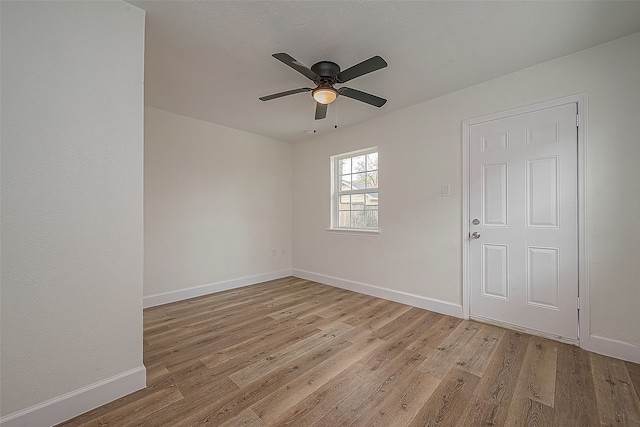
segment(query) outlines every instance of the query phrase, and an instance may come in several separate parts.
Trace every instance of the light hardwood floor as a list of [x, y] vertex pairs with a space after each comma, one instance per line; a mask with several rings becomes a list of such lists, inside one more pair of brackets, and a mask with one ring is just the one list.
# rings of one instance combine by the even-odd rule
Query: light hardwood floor
[[148, 387], [60, 425], [67, 426], [327, 426], [640, 426], [640, 365], [598, 355], [573, 346], [472, 321], [467, 321], [296, 278], [287, 278], [144, 310], [144, 362], [147, 369]]

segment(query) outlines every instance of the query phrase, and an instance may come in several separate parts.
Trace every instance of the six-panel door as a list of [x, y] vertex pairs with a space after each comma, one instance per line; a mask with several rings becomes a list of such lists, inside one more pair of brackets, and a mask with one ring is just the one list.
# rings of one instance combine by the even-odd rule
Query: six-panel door
[[477, 238], [471, 237], [469, 256], [471, 292], [470, 315], [475, 318], [491, 320], [556, 336], [569, 340], [577, 340], [578, 328], [577, 298], [578, 294], [577, 174], [577, 128], [576, 121], [577, 105], [573, 103], [477, 124], [470, 126], [470, 233], [476, 233]]

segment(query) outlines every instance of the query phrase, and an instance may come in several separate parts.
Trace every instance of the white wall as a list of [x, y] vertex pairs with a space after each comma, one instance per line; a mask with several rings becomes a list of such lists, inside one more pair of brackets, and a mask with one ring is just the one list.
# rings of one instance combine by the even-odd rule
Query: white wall
[[[285, 276], [291, 275], [292, 219], [292, 148], [290, 144], [249, 133], [147, 107], [145, 115], [145, 272], [144, 285], [145, 305], [149, 306]], [[276, 256], [271, 255], [274, 248], [277, 252]]]
[[144, 387], [145, 375], [142, 363], [143, 189], [143, 74], [144, 12], [123, 2], [1, 2], [1, 107], [2, 111], [1, 206], [1, 323], [0, 402], [3, 425], [38, 425], [53, 424], [132, 390]]
[[[432, 301], [435, 307], [459, 306], [462, 301], [461, 185], [462, 141], [461, 122], [466, 119], [583, 92], [589, 95], [588, 150], [588, 222], [591, 336], [629, 344], [636, 353], [640, 342], [640, 311], [637, 307], [640, 296], [638, 261], [640, 257], [640, 167], [640, 138], [637, 127], [640, 109], [640, 33], [543, 64], [383, 116], [372, 121], [333, 132], [294, 146], [294, 274], [363, 289], [368, 285], [397, 296], [407, 292], [416, 302]], [[376, 237], [338, 235], [325, 231], [329, 224], [330, 182], [329, 156], [377, 144], [380, 154], [380, 235]], [[440, 198], [440, 184], [451, 184], [451, 198]]]

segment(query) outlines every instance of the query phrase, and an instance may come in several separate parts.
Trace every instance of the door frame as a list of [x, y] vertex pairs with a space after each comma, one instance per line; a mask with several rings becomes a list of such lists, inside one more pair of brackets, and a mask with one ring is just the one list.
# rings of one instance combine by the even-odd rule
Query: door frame
[[[569, 104], [577, 104], [578, 118], [577, 164], [578, 234], [578, 293], [580, 304], [578, 315], [578, 342], [570, 342], [581, 347], [589, 347], [590, 328], [589, 303], [587, 212], [586, 213], [587, 197], [587, 116], [588, 94], [584, 93], [577, 94], [485, 115], [462, 121], [462, 158], [463, 162], [462, 169], [462, 258], [463, 263], [462, 280], [462, 314], [465, 319], [470, 319], [470, 295], [471, 291], [470, 262], [470, 217], [469, 213], [470, 203], [470, 127], [473, 125], [548, 108]], [[524, 329], [523, 332], [531, 332]]]

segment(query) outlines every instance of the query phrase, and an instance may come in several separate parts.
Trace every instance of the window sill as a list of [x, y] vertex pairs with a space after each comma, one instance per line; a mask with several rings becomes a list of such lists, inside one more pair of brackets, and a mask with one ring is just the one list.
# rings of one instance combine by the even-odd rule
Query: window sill
[[380, 235], [380, 229], [363, 229], [341, 228], [328, 228], [326, 231], [337, 234], [354, 235], [371, 236], [371, 237]]

